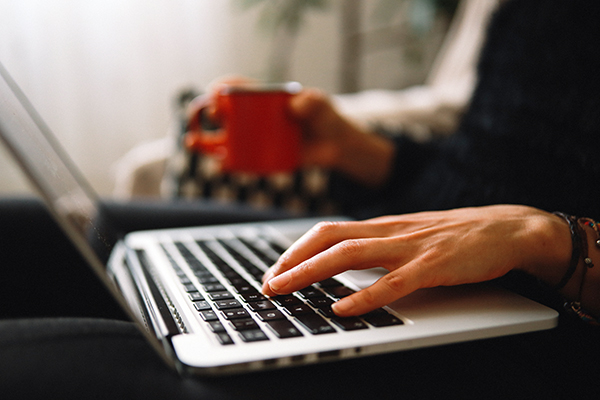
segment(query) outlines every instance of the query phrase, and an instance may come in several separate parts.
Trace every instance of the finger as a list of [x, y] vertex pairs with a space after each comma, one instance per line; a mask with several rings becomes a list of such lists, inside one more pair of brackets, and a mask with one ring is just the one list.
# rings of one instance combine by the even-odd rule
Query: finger
[[388, 240], [375, 238], [376, 239], [355, 239], [343, 241], [288, 270], [268, 280], [265, 284], [263, 290], [268, 295], [287, 294], [304, 288], [312, 284], [351, 269], [364, 269], [379, 266], [389, 266], [392, 262], [397, 263], [398, 259], [394, 255]]
[[401, 268], [395, 270], [384, 276], [370, 286], [338, 301], [332, 305], [332, 309], [336, 315], [343, 317], [362, 315], [386, 305], [413, 292], [421, 287], [421, 280], [417, 276], [417, 269], [415, 263], [410, 263]]
[[355, 221], [337, 221], [333, 222], [322, 222], [317, 224], [306, 233], [287, 249], [280, 257], [276, 264], [269, 269], [263, 278], [263, 283], [328, 249], [339, 242], [350, 239], [364, 238], [377, 236], [380, 234], [375, 227], [367, 223]]
[[289, 106], [292, 116], [300, 120], [305, 120], [313, 118], [329, 105], [329, 101], [327, 95], [319, 89], [313, 88], [306, 88], [292, 98]]

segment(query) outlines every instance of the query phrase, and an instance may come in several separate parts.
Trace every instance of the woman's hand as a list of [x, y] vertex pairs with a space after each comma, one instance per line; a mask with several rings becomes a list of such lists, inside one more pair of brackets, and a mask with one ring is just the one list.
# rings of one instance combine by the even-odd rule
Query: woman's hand
[[556, 283], [568, 265], [571, 251], [570, 233], [565, 223], [559, 217], [533, 208], [521, 206], [491, 206], [376, 218], [362, 222], [330, 222], [318, 224], [289, 248], [265, 275], [263, 291], [268, 296], [290, 293], [347, 270], [383, 267], [390, 272], [372, 285], [333, 304], [333, 311], [340, 316], [360, 315], [387, 304], [420, 288], [455, 285], [485, 281], [499, 277], [514, 269], [520, 269]]
[[[339, 171], [367, 186], [374, 187], [381, 185], [386, 181], [390, 172], [395, 150], [393, 143], [388, 139], [364, 130], [351, 122], [337, 111], [327, 95], [317, 89], [307, 88], [291, 98], [289, 109], [290, 115], [302, 126], [302, 151], [301, 158], [303, 166], [316, 166]], [[206, 90], [207, 94], [190, 105], [189, 116], [196, 115], [200, 103], [204, 106], [208, 101], [208, 117], [215, 122], [219, 122], [219, 111], [214, 100], [219, 92], [226, 86], [245, 86], [260, 85], [260, 82], [239, 75], [232, 75], [219, 78], [211, 83]]]
[[309, 166], [317, 166], [337, 170], [367, 186], [374, 187], [382, 185], [387, 179], [390, 172], [395, 152], [394, 144], [388, 139], [364, 130], [353, 123], [339, 113], [332, 104], [329, 97], [320, 90], [308, 88], [304, 90], [292, 98], [290, 105], [291, 115], [301, 124], [303, 133], [303, 152], [302, 156], [303, 164]]

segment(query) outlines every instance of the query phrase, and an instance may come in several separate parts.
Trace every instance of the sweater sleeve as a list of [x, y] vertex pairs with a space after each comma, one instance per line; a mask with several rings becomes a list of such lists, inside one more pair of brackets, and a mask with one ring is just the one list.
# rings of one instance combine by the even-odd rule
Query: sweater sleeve
[[332, 176], [332, 194], [342, 206], [342, 211], [358, 218], [379, 215], [504, 203], [530, 205], [542, 209], [598, 218], [600, 214], [600, 156], [600, 80], [597, 73], [600, 65], [600, 3], [584, 1], [532, 0], [508, 2], [493, 17], [478, 68], [478, 81], [470, 104], [457, 131], [452, 136], [425, 143], [417, 143], [402, 135], [395, 137], [396, 155], [390, 179], [383, 188], [372, 190], [361, 187], [338, 175]]

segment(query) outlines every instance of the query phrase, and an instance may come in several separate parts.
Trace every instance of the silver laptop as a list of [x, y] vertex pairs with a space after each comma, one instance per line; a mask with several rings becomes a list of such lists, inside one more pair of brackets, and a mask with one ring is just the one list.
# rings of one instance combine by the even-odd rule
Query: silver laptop
[[360, 317], [341, 319], [332, 314], [330, 306], [335, 300], [368, 286], [384, 274], [385, 270], [350, 271], [318, 283], [290, 295], [267, 298], [260, 293], [260, 277], [284, 249], [318, 221], [312, 219], [137, 232], [121, 236], [97, 221], [106, 219], [96, 195], [60, 147], [47, 127], [0, 63], [0, 137], [44, 199], [49, 209], [94, 270], [167, 364], [183, 373], [226, 374], [307, 364], [521, 333], [552, 328], [557, 324], [558, 312], [491, 284], [481, 284], [420, 290], [385, 307]]

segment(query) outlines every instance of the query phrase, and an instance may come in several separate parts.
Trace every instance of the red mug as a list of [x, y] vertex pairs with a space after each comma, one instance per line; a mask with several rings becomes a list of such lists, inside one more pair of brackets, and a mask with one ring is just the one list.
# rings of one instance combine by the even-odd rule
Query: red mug
[[[188, 130], [185, 140], [186, 147], [190, 150], [213, 155], [221, 159], [221, 169], [225, 172], [243, 172], [263, 175], [282, 172], [291, 172], [298, 168], [300, 161], [301, 133], [299, 124], [289, 115], [288, 107], [290, 99], [303, 88], [296, 81], [278, 85], [262, 85], [224, 86], [211, 101], [209, 97], [203, 96], [193, 101], [191, 106], [192, 110], [188, 123]], [[210, 105], [214, 105], [216, 123], [221, 126], [215, 130], [208, 130], [203, 127], [206, 118], [205, 111]]]

